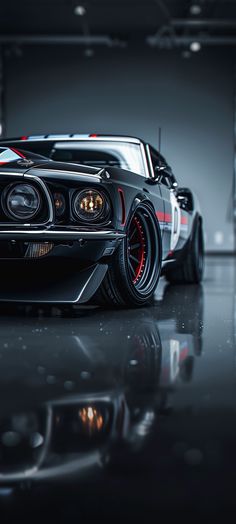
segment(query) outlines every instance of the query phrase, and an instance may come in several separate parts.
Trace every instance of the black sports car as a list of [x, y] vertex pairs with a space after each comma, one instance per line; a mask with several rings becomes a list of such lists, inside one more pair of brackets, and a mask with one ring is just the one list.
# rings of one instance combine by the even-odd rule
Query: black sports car
[[201, 281], [203, 270], [203, 239], [202, 218], [196, 198], [189, 189], [179, 188], [171, 168], [161, 154], [148, 144], [137, 138], [121, 136], [81, 135], [73, 134], [25, 137], [2, 141], [0, 145], [0, 188], [1, 192], [0, 219], [0, 263], [1, 273], [0, 300], [13, 301], [86, 303], [92, 299], [96, 303], [117, 306], [139, 306], [149, 301], [153, 295], [162, 272], [171, 283], [197, 283]]

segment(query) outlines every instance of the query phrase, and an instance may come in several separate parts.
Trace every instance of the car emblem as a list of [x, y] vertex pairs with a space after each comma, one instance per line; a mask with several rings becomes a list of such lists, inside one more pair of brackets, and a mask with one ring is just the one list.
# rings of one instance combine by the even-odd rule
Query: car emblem
[[32, 165], [35, 163], [31, 160], [27, 159], [20, 159], [22, 160], [18, 160], [17, 163], [18, 164], [22, 166], [23, 166], [27, 167]]

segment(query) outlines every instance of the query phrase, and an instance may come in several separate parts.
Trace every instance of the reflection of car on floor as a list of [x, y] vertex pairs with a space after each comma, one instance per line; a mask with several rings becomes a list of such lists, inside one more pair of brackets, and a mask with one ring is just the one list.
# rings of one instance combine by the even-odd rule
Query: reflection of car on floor
[[189, 189], [179, 188], [172, 170], [165, 159], [153, 147], [136, 138], [120, 136], [80, 135], [57, 136], [49, 135], [45, 137], [24, 137], [20, 140], [3, 140], [0, 149], [1, 176], [0, 229], [0, 267], [5, 276], [0, 288], [0, 300], [84, 303], [92, 298], [96, 303], [117, 306], [140, 306], [148, 302], [153, 295], [162, 271], [170, 282], [197, 283], [201, 281], [203, 269], [203, 240], [202, 219], [197, 200]]
[[[111, 462], [115, 462], [120, 445], [133, 452], [144, 445], [156, 419], [170, 404], [170, 396], [181, 381], [190, 381], [193, 376], [195, 355], [199, 353], [199, 339], [202, 333], [197, 324], [193, 324], [190, 317], [194, 314], [202, 326], [202, 295], [200, 286], [196, 294], [195, 286], [185, 288], [185, 295], [189, 294], [189, 303], [193, 304], [188, 316], [188, 308], [183, 308], [186, 327], [185, 332], [178, 323], [181, 310], [179, 299], [171, 286], [166, 290], [167, 300], [165, 305], [165, 292], [161, 307], [129, 311], [129, 315], [123, 311], [113, 312], [109, 315], [95, 310], [79, 310], [75, 318], [48, 317], [36, 318], [33, 309], [31, 318], [28, 309], [25, 315], [23, 308], [15, 311], [15, 322], [0, 315], [1, 341], [0, 347], [1, 363], [0, 371], [1, 393], [5, 400], [0, 409], [0, 484], [15, 483], [31, 479], [35, 481], [63, 479], [74, 474], [78, 476], [92, 470], [99, 470]], [[172, 311], [168, 303], [172, 296]]]

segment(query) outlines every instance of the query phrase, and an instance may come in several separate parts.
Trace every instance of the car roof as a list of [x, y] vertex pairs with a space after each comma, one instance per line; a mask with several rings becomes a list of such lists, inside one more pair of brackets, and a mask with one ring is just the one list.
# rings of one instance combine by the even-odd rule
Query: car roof
[[97, 141], [95, 140], [104, 141], [117, 141], [139, 144], [143, 141], [139, 138], [130, 136], [122, 135], [115, 135], [89, 134], [81, 134], [76, 133], [72, 134], [56, 134], [36, 135], [32, 135], [24, 136], [13, 138], [0, 139], [0, 142], [4, 143], [8, 142], [23, 141], [65, 141], [63, 140], [70, 141], [75, 141], [92, 140]]

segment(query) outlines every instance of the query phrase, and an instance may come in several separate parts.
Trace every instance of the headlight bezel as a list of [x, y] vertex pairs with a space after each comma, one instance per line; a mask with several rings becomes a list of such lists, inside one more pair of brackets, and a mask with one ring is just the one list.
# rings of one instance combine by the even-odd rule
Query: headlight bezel
[[[27, 221], [34, 221], [39, 214], [42, 208], [42, 197], [38, 188], [33, 184], [24, 181], [15, 182], [10, 184], [5, 187], [1, 197], [2, 208], [6, 216], [10, 219], [20, 223], [23, 223]], [[33, 190], [37, 198], [37, 207], [33, 213], [27, 214], [21, 216], [15, 213], [11, 208], [9, 204], [9, 200], [12, 193], [16, 188], [21, 186], [25, 186], [30, 188], [30, 190]]]
[[[77, 222], [81, 222], [84, 224], [102, 224], [108, 221], [110, 215], [111, 207], [110, 202], [105, 192], [101, 190], [94, 187], [83, 187], [85, 188], [78, 189], [74, 192], [72, 196], [72, 200], [71, 204], [73, 217]], [[94, 216], [88, 213], [87, 216], [82, 211], [81, 215], [76, 208], [76, 205], [80, 199], [81, 202], [89, 193], [91, 194], [93, 193], [99, 196], [103, 200], [103, 204], [100, 212]]]

